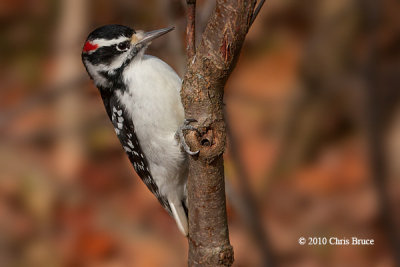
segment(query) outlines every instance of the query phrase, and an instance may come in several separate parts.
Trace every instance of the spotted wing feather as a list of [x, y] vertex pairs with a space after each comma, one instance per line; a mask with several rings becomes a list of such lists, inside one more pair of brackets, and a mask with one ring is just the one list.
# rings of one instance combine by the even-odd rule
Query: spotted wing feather
[[167, 198], [161, 195], [159, 189], [154, 180], [150, 172], [147, 160], [141, 148], [136, 135], [134, 125], [130, 117], [124, 107], [119, 101], [115, 94], [108, 98], [103, 98], [104, 101], [110, 101], [105, 104], [106, 108], [120, 142], [129, 158], [129, 159], [138, 175], [148, 188], [157, 198], [163, 207], [171, 214], [171, 208], [167, 199]]

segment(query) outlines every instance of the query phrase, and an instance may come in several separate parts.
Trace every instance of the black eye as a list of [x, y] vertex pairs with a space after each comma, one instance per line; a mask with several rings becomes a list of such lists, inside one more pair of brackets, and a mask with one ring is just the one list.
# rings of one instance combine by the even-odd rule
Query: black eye
[[121, 42], [123, 43], [119, 43], [116, 48], [118, 48], [116, 49], [120, 51], [124, 51], [128, 50], [129, 46], [130, 46], [129, 42]]

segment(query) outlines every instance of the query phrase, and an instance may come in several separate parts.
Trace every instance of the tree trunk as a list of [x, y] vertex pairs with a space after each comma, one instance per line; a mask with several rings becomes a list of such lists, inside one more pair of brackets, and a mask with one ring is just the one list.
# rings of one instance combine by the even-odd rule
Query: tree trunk
[[223, 154], [226, 140], [225, 126], [223, 114], [223, 96], [225, 84], [237, 61], [243, 42], [251, 24], [256, 0], [218, 0], [213, 14], [208, 22], [200, 43], [193, 57], [188, 59], [188, 64], [181, 94], [186, 116], [188, 118], [198, 120], [193, 125], [199, 129], [200, 133], [190, 132], [186, 137], [187, 143], [191, 146], [193, 151], [200, 150], [199, 154], [190, 158], [189, 163], [188, 191], [189, 213], [189, 266], [231, 266], [233, 262], [233, 249], [229, 241], [226, 211], [224, 176]]

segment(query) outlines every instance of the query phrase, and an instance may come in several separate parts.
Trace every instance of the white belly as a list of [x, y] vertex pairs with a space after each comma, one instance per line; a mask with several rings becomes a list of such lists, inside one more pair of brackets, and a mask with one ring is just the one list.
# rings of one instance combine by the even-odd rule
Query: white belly
[[150, 171], [156, 183], [160, 190], [161, 194], [168, 196], [172, 194], [176, 194], [177, 188], [181, 188], [183, 195], [183, 187], [186, 182], [186, 154], [181, 151], [180, 144], [175, 137], [178, 128], [183, 124], [184, 118], [184, 112], [180, 97], [181, 81], [177, 74], [165, 63], [159, 59], [154, 57], [145, 55], [141, 60], [133, 61], [126, 69], [123, 74], [124, 79], [129, 86], [127, 92], [123, 93], [121, 99], [132, 119], [139, 142], [149, 164]]

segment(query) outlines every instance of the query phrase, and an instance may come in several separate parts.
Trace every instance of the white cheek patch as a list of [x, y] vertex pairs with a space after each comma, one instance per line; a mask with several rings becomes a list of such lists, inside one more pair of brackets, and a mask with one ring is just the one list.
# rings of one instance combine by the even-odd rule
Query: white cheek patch
[[91, 64], [88, 60], [85, 60], [85, 64], [87, 68], [88, 71], [97, 85], [104, 86], [110, 86], [110, 84], [107, 79], [103, 77], [100, 73], [103, 72], [107, 72], [111, 75], [115, 73], [115, 69], [116, 70], [122, 66], [128, 56], [127, 52], [122, 54], [118, 56], [116, 57], [115, 57], [110, 65], [101, 64], [95, 65]]
[[106, 78], [105, 78], [99, 73], [102, 71], [104, 71], [104, 69], [106, 66], [102, 64], [98, 65], [94, 65], [92, 64], [87, 60], [85, 60], [85, 64], [89, 73], [92, 77], [94, 81], [97, 86], [101, 86], [106, 87], [110, 85]]
[[109, 72], [113, 72], [116, 69], [120, 68], [125, 61], [127, 59], [128, 53], [123, 53], [113, 59], [112, 63], [108, 66], [107, 65], [107, 69], [102, 69]]

